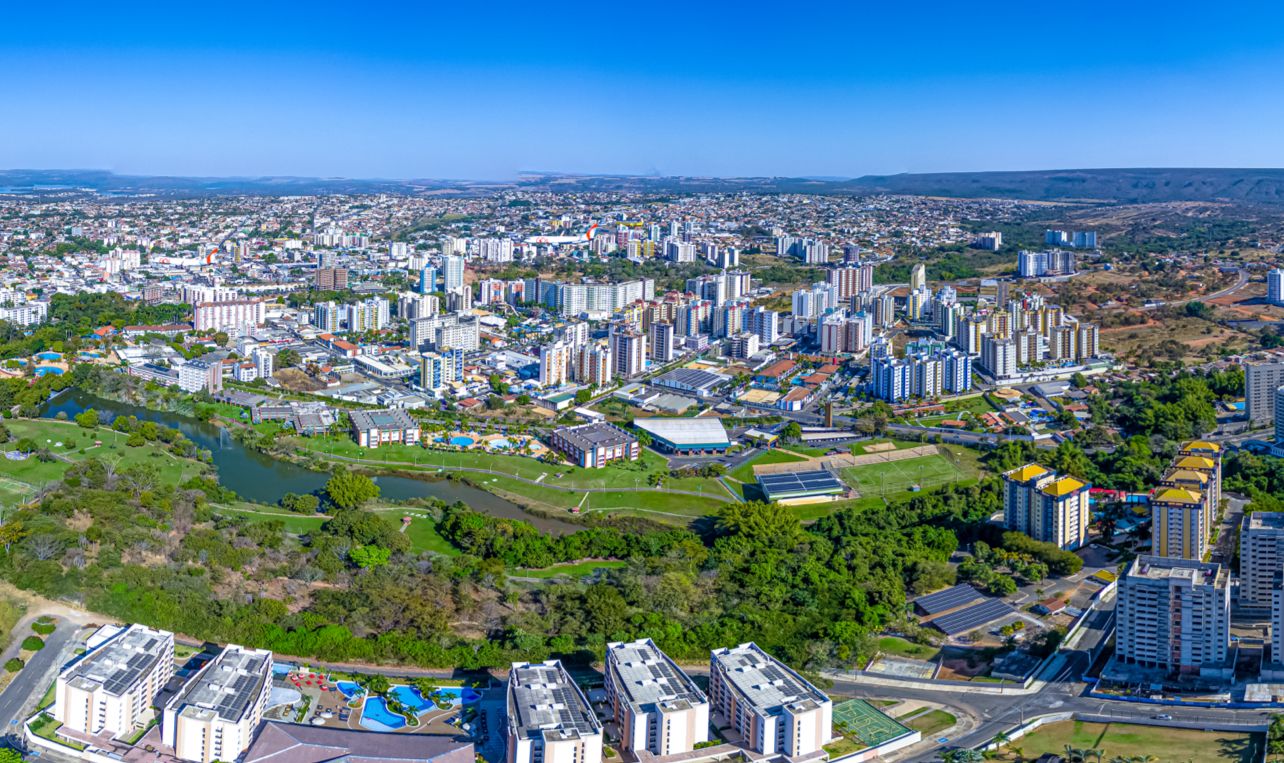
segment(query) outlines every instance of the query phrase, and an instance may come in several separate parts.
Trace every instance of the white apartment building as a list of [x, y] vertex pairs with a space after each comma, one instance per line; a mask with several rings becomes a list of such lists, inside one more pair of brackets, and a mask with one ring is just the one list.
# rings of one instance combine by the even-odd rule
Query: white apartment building
[[569, 374], [573, 349], [571, 345], [562, 341], [542, 346], [540, 353], [540, 368], [539, 379], [541, 386], [550, 387], [561, 386], [569, 381]]
[[272, 684], [272, 652], [228, 644], [217, 657], [196, 673], [166, 705], [161, 724], [162, 743], [173, 748], [177, 758], [198, 763], [236, 760], [249, 747], [266, 707]]
[[587, 699], [558, 660], [541, 663], [514, 663], [509, 674], [507, 690], [507, 763], [602, 763], [603, 729]]
[[[1284, 566], [1284, 513], [1259, 511], [1247, 514], [1242, 521], [1240, 541], [1240, 576], [1239, 601], [1242, 608], [1263, 609], [1273, 606], [1276, 580]], [[1277, 652], [1276, 655], [1284, 656], [1284, 652]]]
[[752, 643], [711, 651], [709, 694], [715, 712], [730, 724], [753, 752], [769, 756], [780, 755], [799, 757], [819, 752], [832, 739], [832, 703], [828, 696], [790, 669]]
[[238, 299], [215, 302], [205, 302], [196, 304], [194, 308], [194, 327], [196, 331], [215, 331], [232, 329], [239, 330], [263, 325], [265, 321], [265, 303], [258, 299]]
[[183, 391], [190, 392], [206, 391], [212, 393], [222, 390], [222, 372], [221, 363], [194, 359], [178, 367], [178, 385]]
[[1254, 363], [1245, 365], [1245, 412], [1249, 421], [1256, 424], [1272, 422], [1275, 416], [1275, 406], [1276, 392], [1284, 383], [1284, 363]]
[[698, 744], [709, 740], [709, 703], [705, 696], [690, 678], [648, 638], [632, 642], [608, 644], [606, 654], [605, 687], [624, 749], [637, 753], [644, 751], [659, 756], [689, 753]]
[[121, 736], [147, 725], [155, 716], [153, 703], [174, 673], [174, 637], [172, 633], [135, 624], [121, 630], [109, 639], [65, 668], [56, 680], [52, 716], [70, 730], [87, 734]]
[[1125, 663], [1165, 669], [1170, 672], [1197, 673], [1202, 666], [1220, 663], [1226, 660], [1229, 642], [1230, 598], [1229, 573], [1218, 564], [1191, 560], [1144, 555], [1136, 558], [1118, 584], [1117, 609], [1116, 658]]

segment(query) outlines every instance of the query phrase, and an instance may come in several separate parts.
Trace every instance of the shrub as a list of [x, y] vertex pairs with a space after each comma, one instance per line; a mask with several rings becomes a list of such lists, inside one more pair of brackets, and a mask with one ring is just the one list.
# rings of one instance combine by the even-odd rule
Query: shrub
[[5, 662], [4, 667], [6, 671], [12, 673], [20, 671], [26, 664], [19, 657], [13, 657]]
[[40, 620], [33, 623], [31, 627], [35, 633], [43, 635], [48, 635], [53, 633], [56, 627], [55, 623], [48, 621]]
[[21, 645], [21, 649], [28, 651], [37, 651], [44, 647], [44, 642], [40, 637], [32, 635], [24, 639]]

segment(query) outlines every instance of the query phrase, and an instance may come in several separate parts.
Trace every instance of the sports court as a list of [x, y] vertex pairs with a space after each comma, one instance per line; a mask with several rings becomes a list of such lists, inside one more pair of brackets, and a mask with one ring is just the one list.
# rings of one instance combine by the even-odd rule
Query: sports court
[[936, 677], [936, 663], [902, 657], [879, 655], [866, 667], [866, 671], [886, 675], [923, 679], [931, 679]]
[[924, 491], [968, 478], [968, 474], [944, 455], [928, 455], [913, 458], [866, 464], [843, 469], [841, 473], [844, 480], [865, 496], [897, 495], [908, 491], [916, 485]]
[[910, 732], [910, 729], [904, 726], [863, 700], [852, 699], [834, 705], [832, 709], [833, 726], [845, 736], [855, 737], [868, 747], [879, 745]]

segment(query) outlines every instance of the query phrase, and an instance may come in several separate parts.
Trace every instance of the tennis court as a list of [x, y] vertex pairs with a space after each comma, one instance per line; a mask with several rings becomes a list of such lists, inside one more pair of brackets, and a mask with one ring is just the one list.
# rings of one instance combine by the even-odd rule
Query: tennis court
[[844, 736], [855, 737], [867, 747], [874, 747], [911, 731], [864, 700], [852, 699], [834, 705], [832, 709], [833, 726]]
[[891, 496], [910, 491], [916, 484], [920, 489], [927, 490], [965, 479], [970, 476], [948, 458], [938, 454], [893, 461], [871, 463], [843, 469], [841, 473], [844, 480], [864, 496]]

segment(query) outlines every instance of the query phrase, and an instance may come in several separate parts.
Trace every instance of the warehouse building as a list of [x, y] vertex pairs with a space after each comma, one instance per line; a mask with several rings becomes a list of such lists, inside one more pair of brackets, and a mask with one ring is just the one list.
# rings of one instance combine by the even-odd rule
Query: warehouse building
[[721, 421], [716, 418], [643, 418], [634, 420], [634, 426], [650, 435], [653, 447], [662, 451], [680, 454], [724, 452], [730, 445], [729, 437]]
[[605, 687], [623, 749], [663, 756], [689, 753], [699, 744], [709, 741], [709, 704], [706, 697], [689, 677], [648, 638], [633, 642], [608, 644], [606, 656]]

